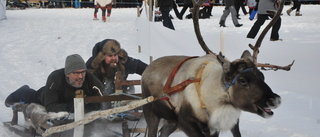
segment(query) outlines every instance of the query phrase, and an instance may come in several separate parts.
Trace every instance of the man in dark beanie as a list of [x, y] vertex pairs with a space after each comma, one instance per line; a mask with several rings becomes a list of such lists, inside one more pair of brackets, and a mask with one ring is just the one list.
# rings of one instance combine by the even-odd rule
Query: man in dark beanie
[[[143, 72], [147, 66], [147, 64], [138, 59], [134, 59], [134, 58], [128, 56], [127, 52], [123, 49], [121, 47], [120, 43], [117, 41], [113, 39], [106, 39], [100, 42], [99, 42], [94, 46], [92, 51], [92, 55], [86, 63], [87, 67], [89, 70], [89, 72], [93, 73], [104, 85], [104, 90], [103, 88], [104, 95], [108, 95], [115, 92], [115, 88], [114, 81], [115, 75], [118, 71], [122, 73], [123, 75], [123, 80], [126, 80], [129, 74], [135, 74], [142, 75]], [[126, 92], [128, 87], [123, 87], [123, 91]]]
[[[87, 73], [87, 69], [84, 61], [81, 56], [77, 54], [67, 56], [65, 63], [65, 67], [54, 71], [48, 76], [47, 81], [45, 86], [36, 91], [28, 86], [26, 84], [8, 96], [5, 101], [5, 106], [9, 107], [18, 102], [29, 103], [36, 103], [40, 104], [44, 106], [48, 112], [56, 112], [65, 111], [73, 113], [74, 111], [73, 104], [73, 100], [75, 96], [75, 90], [84, 90], [84, 96], [100, 96], [98, 89], [102, 88], [102, 84], [96, 77], [89, 73]], [[85, 105], [85, 112], [87, 112], [95, 110], [99, 110], [101, 106], [99, 103], [90, 103]]]

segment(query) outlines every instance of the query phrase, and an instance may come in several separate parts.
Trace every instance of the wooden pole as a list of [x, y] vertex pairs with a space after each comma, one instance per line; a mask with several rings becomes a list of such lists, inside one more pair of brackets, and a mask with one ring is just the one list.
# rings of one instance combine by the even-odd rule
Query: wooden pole
[[141, 47], [142, 46], [138, 45], [138, 53], [141, 53]]
[[153, 21], [153, 4], [154, 0], [148, 0], [149, 4], [149, 21], [153, 22], [151, 21]]
[[125, 120], [122, 124], [122, 129], [123, 137], [130, 137], [130, 131], [128, 127], [128, 122], [126, 121]]
[[140, 6], [137, 6], [137, 17], [140, 17], [141, 13], [140, 12]]
[[144, 105], [153, 101], [154, 101], [154, 97], [153, 96], [149, 96], [149, 97], [136, 101], [133, 102], [125, 106], [111, 109], [100, 111], [93, 112], [89, 114], [84, 119], [80, 120], [70, 123], [63, 125], [52, 127], [46, 130], [42, 135], [43, 136], [48, 136], [54, 133], [60, 132], [64, 131], [69, 130], [78, 126], [86, 124], [91, 122], [101, 117], [117, 113], [120, 113], [126, 111], [131, 110]]
[[[74, 102], [74, 107], [75, 121], [78, 121], [83, 119], [84, 117], [84, 97], [83, 99], [84, 95], [83, 90], [77, 90], [75, 93], [76, 97], [75, 95]], [[81, 125], [77, 127], [74, 130], [74, 132], [73, 137], [83, 137], [84, 131], [84, 125]]]
[[220, 32], [220, 51], [222, 54], [222, 55], [226, 54], [224, 52], [224, 32], [222, 29]]
[[11, 125], [14, 126], [12, 125], [17, 125], [18, 123], [18, 111], [17, 110], [13, 110], [13, 117], [11, 121]]
[[153, 56], [151, 56], [149, 57], [150, 63], [153, 61]]
[[118, 93], [119, 92], [123, 92], [122, 85], [121, 84], [123, 80], [122, 76], [122, 72], [121, 71], [117, 71], [116, 73], [115, 84], [115, 92]]

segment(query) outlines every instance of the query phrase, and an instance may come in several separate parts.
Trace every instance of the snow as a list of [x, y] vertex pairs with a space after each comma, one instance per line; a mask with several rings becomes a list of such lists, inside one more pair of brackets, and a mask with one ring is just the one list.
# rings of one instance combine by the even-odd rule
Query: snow
[[[162, 56], [171, 55], [179, 55], [200, 56], [205, 54], [197, 42], [194, 34], [192, 20], [185, 19], [181, 20], [176, 19], [172, 20], [176, 30], [174, 31], [164, 28], [160, 22], [152, 23], [146, 22], [144, 18], [137, 19], [137, 8], [120, 8], [112, 9], [111, 22], [93, 21], [93, 8], [76, 9], [67, 8], [65, 9], [40, 9], [6, 10], [7, 19], [0, 21], [0, 73], [2, 86], [0, 88], [0, 104], [4, 103], [5, 98], [12, 92], [21, 86], [26, 84], [33, 88], [38, 89], [45, 84], [47, 77], [51, 71], [64, 67], [65, 57], [71, 54], [78, 53], [86, 60], [91, 56], [92, 47], [98, 42], [108, 38], [118, 40], [130, 56], [140, 59], [149, 64], [149, 55], [155, 59]], [[282, 97], [282, 103], [280, 107], [274, 110], [275, 114], [271, 119], [265, 119], [250, 113], [242, 112], [240, 120], [240, 129], [242, 136], [251, 137], [317, 137], [320, 132], [320, 89], [317, 85], [319, 76], [318, 69], [320, 56], [319, 52], [320, 34], [320, 19], [318, 15], [319, 5], [302, 5], [301, 10], [303, 16], [299, 17], [286, 15], [283, 11], [280, 33], [281, 42], [269, 42], [270, 32], [266, 35], [258, 56], [258, 62], [265, 63], [270, 63], [283, 66], [289, 64], [295, 59], [295, 63], [290, 71], [263, 71], [266, 81], [273, 91]], [[254, 22], [249, 20], [247, 16], [241, 15], [240, 23], [245, 24], [239, 28], [234, 27], [230, 15], [227, 19], [225, 28], [220, 28], [218, 24], [223, 8], [218, 6], [213, 8], [213, 16], [209, 19], [200, 19], [200, 26], [203, 37], [210, 49], [217, 53], [220, 51], [220, 43], [224, 43], [223, 51], [228, 59], [233, 60], [239, 58], [244, 50], [249, 49], [248, 44], [255, 44], [256, 39], [247, 39], [246, 35]], [[10, 108], [0, 105], [0, 121], [4, 122], [12, 120], [12, 112]], [[7, 130], [0, 123], [0, 136], [16, 136], [15, 134]], [[228, 132], [221, 133], [221, 137], [233, 136]], [[131, 75], [130, 79], [140, 79], [139, 75]], [[171, 136], [185, 136], [180, 131]], [[220, 33], [224, 37], [224, 41], [220, 41]], [[18, 123], [24, 123], [21, 115]], [[138, 52], [138, 45], [141, 45], [141, 53]], [[288, 9], [290, 5], [286, 5], [283, 10]], [[101, 10], [97, 15], [101, 19]], [[146, 15], [143, 10], [142, 16]], [[175, 17], [174, 13], [170, 13]], [[265, 25], [270, 21], [266, 21]]]

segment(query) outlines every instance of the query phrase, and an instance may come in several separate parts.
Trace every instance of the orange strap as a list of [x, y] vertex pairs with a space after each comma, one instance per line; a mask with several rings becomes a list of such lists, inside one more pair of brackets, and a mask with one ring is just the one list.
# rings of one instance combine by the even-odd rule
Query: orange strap
[[202, 74], [204, 69], [209, 62], [208, 61], [204, 63], [199, 71], [197, 75], [197, 79], [199, 79], [199, 82], [196, 83], [196, 88], [197, 92], [200, 102], [202, 108], [205, 109], [206, 109], [206, 107], [204, 103], [203, 102], [202, 96], [200, 92], [201, 92], [202, 79], [201, 81], [202, 77]]
[[168, 91], [173, 91], [169, 89], [171, 89], [171, 85], [173, 80], [181, 65], [186, 61], [193, 58], [196, 58], [196, 56], [194, 57], [189, 57], [178, 63], [177, 65], [172, 71], [169, 76], [163, 89], [164, 91], [164, 93], [168, 93], [169, 95]]
[[170, 96], [175, 93], [179, 92], [183, 90], [190, 84], [196, 82], [200, 82], [201, 78], [200, 79], [196, 78], [198, 79], [192, 79], [190, 78], [181, 83], [175, 86], [170, 88], [171, 89], [167, 89], [163, 92], [166, 93]]

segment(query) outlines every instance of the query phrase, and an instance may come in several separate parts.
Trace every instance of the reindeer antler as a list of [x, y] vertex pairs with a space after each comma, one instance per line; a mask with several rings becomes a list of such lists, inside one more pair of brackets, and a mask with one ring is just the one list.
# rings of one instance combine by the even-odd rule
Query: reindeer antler
[[[261, 44], [266, 34], [269, 30], [276, 22], [279, 18], [283, 9], [284, 5], [284, 0], [280, 0], [279, 6], [277, 11], [276, 13], [273, 11], [267, 11], [267, 12], [275, 14], [271, 21], [269, 23], [262, 32], [257, 40], [257, 41], [254, 47], [252, 44], [249, 44], [249, 46], [253, 51], [253, 56], [252, 54], [253, 60], [257, 67], [261, 67], [263, 70], [267, 70], [271, 69], [272, 70], [276, 70], [280, 69], [289, 71], [294, 63], [294, 61], [290, 64], [286, 66], [279, 66], [266, 63], [265, 64], [257, 63], [257, 56], [259, 52], [259, 48], [261, 47]], [[265, 69], [268, 68], [270, 69]]]
[[192, 17], [194, 26], [195, 33], [199, 43], [202, 48], [206, 53], [207, 54], [208, 54], [217, 55], [211, 51], [208, 47], [204, 41], [202, 36], [200, 32], [199, 23], [199, 9], [206, 0], [201, 0], [195, 1], [197, 0], [192, 0], [193, 4], [194, 5], [192, 11], [191, 9], [192, 13]]

